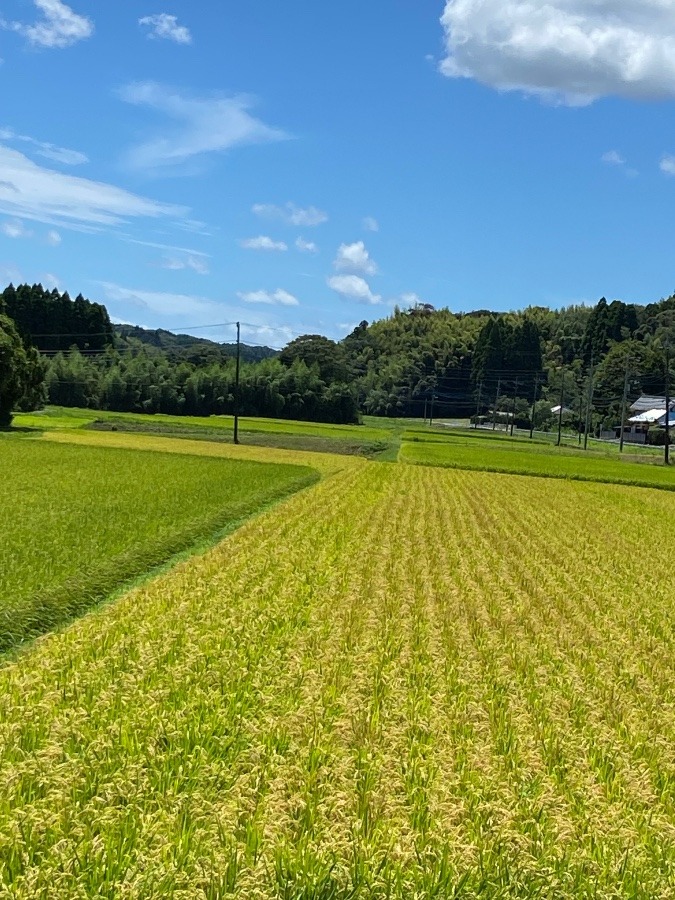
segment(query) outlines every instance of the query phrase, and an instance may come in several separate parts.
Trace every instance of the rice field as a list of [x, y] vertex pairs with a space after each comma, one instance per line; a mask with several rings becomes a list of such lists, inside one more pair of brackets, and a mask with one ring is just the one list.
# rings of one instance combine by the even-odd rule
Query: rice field
[[68, 620], [124, 583], [200, 540], [210, 538], [269, 503], [317, 480], [316, 472], [305, 467], [159, 453], [139, 453], [124, 449], [106, 448], [5, 437], [0, 439], [0, 471], [4, 474], [0, 514], [0, 652]]
[[334, 468], [320, 483], [251, 520], [216, 547], [44, 640], [0, 671], [0, 895], [9, 897], [342, 898], [663, 898], [675, 897], [675, 603], [666, 560], [675, 535], [670, 493], [616, 486], [357, 461]]
[[622, 484], [675, 491], [675, 468], [662, 465], [663, 453], [644, 458], [641, 463], [627, 456], [621, 459], [616, 452], [585, 451], [568, 447], [557, 447], [536, 442], [532, 444], [523, 440], [515, 440], [505, 436], [494, 438], [489, 431], [478, 436], [405, 432], [398, 458], [405, 463], [481, 471]]

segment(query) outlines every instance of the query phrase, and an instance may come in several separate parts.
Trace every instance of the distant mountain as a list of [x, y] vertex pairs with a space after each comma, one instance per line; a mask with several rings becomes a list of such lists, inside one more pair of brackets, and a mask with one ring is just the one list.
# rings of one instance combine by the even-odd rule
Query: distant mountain
[[[196, 364], [236, 356], [236, 343], [220, 343], [207, 339], [184, 334], [176, 334], [162, 329], [152, 330], [133, 325], [115, 324], [115, 342], [118, 349], [138, 343], [158, 349], [172, 359], [183, 360]], [[256, 362], [277, 356], [278, 351], [266, 346], [252, 346], [241, 343], [241, 359], [246, 362]]]

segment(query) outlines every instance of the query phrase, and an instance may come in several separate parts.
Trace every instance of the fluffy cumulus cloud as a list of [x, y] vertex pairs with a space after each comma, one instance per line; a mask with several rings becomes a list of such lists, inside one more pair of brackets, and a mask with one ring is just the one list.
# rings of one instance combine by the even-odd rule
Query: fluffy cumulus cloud
[[633, 177], [637, 176], [638, 174], [637, 170], [629, 166], [627, 160], [622, 154], [615, 150], [610, 150], [601, 155], [601, 160], [605, 165], [619, 169], [628, 176]]
[[84, 16], [78, 14], [61, 0], [34, 0], [34, 4], [42, 14], [42, 18], [32, 24], [2, 21], [0, 23], [3, 28], [14, 31], [24, 36], [33, 46], [48, 48], [65, 48], [90, 37], [94, 31], [94, 26], [91, 20]]
[[640, 100], [675, 96], [675, 4], [667, 0], [554, 0], [544, 3], [533, 0], [447, 0], [441, 22], [445, 30], [447, 55], [440, 66], [443, 73], [452, 78], [471, 78], [501, 90], [517, 90], [573, 105], [587, 104], [602, 96], [617, 95]]
[[139, 25], [148, 29], [148, 37], [169, 40], [179, 44], [187, 45], [192, 43], [192, 36], [190, 30], [185, 26], [178, 24], [178, 20], [176, 16], [164, 13], [142, 17], [139, 21]]
[[309, 253], [313, 254], [317, 253], [319, 248], [315, 242], [309, 241], [301, 237], [297, 237], [295, 244], [297, 250], [303, 253]]
[[148, 108], [166, 117], [174, 123], [164, 134], [149, 140], [132, 149], [127, 158], [128, 163], [136, 168], [155, 169], [180, 165], [193, 158], [216, 152], [221, 152], [237, 146], [282, 140], [287, 137], [282, 131], [269, 127], [251, 114], [251, 97], [197, 96], [153, 82], [142, 82], [128, 85], [119, 92], [121, 99], [133, 105]]
[[0, 144], [0, 213], [21, 219], [26, 219], [52, 225], [91, 230], [114, 226], [137, 219], [162, 219], [180, 217], [187, 211], [182, 207], [156, 202], [112, 185], [65, 174], [37, 164], [18, 151]]
[[395, 302], [396, 304], [405, 308], [412, 308], [419, 305], [424, 304], [425, 301], [415, 292], [404, 292]]
[[626, 161], [624, 157], [616, 150], [611, 150], [604, 153], [601, 158], [602, 162], [609, 165], [621, 166], [625, 165]]
[[192, 271], [200, 275], [209, 275], [210, 271], [206, 256], [203, 254], [192, 254], [188, 253], [180, 256], [169, 255], [165, 256], [161, 264], [162, 268], [172, 271]]
[[376, 275], [379, 269], [370, 256], [363, 241], [359, 241], [351, 244], [344, 244], [340, 245], [334, 264], [335, 268], [340, 271], [344, 271], [360, 273], [367, 275]]
[[262, 290], [251, 292], [238, 293], [238, 298], [247, 303], [256, 304], [289, 306], [298, 306], [299, 302], [297, 298], [288, 292], [282, 289], [278, 289], [272, 292]]
[[313, 206], [302, 208], [290, 202], [283, 207], [272, 204], [255, 204], [252, 208], [252, 212], [259, 217], [282, 221], [286, 224], [298, 227], [312, 227], [320, 225], [328, 221], [328, 214]]
[[12, 220], [3, 223], [0, 227], [2, 234], [9, 238], [14, 239], [32, 237], [32, 232], [26, 229], [23, 223], [19, 220]]
[[374, 305], [382, 303], [382, 297], [373, 293], [368, 283], [363, 277], [353, 275], [337, 275], [328, 279], [328, 286], [345, 299], [352, 300], [361, 303]]
[[663, 173], [669, 176], [675, 176], [675, 155], [666, 154], [662, 156], [660, 163], [660, 168]]
[[276, 241], [268, 236], [260, 235], [260, 236], [239, 241], [240, 246], [245, 249], [253, 250], [274, 251], [284, 252], [288, 250], [287, 244], [282, 241]]

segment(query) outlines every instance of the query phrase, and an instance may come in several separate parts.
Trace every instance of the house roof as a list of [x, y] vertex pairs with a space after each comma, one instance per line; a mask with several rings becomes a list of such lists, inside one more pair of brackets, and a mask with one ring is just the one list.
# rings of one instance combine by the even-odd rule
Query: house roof
[[659, 422], [659, 420], [665, 418], [665, 403], [664, 406], [650, 409], [640, 413], [630, 418], [629, 422], [633, 424], [655, 424]]
[[[666, 416], [665, 407], [650, 410], [632, 417], [628, 421], [632, 424], [652, 424], [661, 426], [665, 426], [666, 422]], [[669, 420], [670, 427], [675, 427], [675, 414], [671, 408]]]
[[[558, 403], [558, 405], [551, 407], [551, 413], [556, 414], [556, 415], [560, 413], [561, 407]], [[562, 408], [563, 415], [573, 415], [574, 411], [564, 406]]]
[[630, 407], [630, 411], [637, 413], [645, 413], [659, 408], [664, 413], [666, 405], [665, 397], [661, 396], [655, 396], [643, 395], [634, 402]]

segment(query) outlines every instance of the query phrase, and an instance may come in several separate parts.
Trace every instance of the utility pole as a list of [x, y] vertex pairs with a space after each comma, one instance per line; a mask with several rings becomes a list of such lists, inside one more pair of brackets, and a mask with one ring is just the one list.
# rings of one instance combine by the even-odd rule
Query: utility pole
[[476, 414], [476, 420], [474, 426], [476, 430], [478, 427], [478, 420], [480, 413], [481, 403], [482, 399], [482, 395], [483, 381], [481, 380], [479, 384], [479, 389], [477, 405]]
[[435, 392], [432, 392], [430, 409], [429, 420], [430, 427], [433, 423], [434, 410]]
[[239, 444], [239, 429], [240, 373], [240, 323], [236, 322], [237, 332], [237, 344], [236, 363], [235, 382], [234, 405], [234, 445]]
[[535, 410], [536, 406], [539, 382], [539, 376], [537, 373], [535, 380], [533, 399], [532, 409], [531, 416], [530, 439], [531, 440], [533, 439], [534, 429]]
[[619, 453], [623, 453], [624, 445], [624, 438], [626, 414], [626, 407], [628, 395], [629, 377], [630, 355], [627, 355], [622, 403], [621, 429]]
[[593, 383], [594, 379], [594, 358], [591, 354], [591, 360], [589, 378], [589, 385], [586, 412], [584, 434], [584, 450], [587, 450], [588, 440], [588, 434], [590, 427], [593, 392], [594, 387]]
[[666, 465], [670, 465], [670, 455], [669, 451], [670, 441], [670, 388], [669, 365], [669, 350], [665, 349], [665, 389], [666, 411], [665, 429], [666, 435], [665, 451], [664, 456], [664, 461]]
[[582, 436], [582, 428], [584, 417], [584, 397], [583, 384], [581, 387], [579, 399], [579, 406], [578, 429], [578, 445], [581, 446]]
[[513, 399], [512, 410], [512, 415], [510, 431], [510, 436], [513, 437], [514, 431], [516, 408], [516, 402], [519, 383], [518, 377], [516, 377], [515, 384]]
[[561, 446], [562, 430], [563, 409], [565, 392], [565, 371], [563, 368], [562, 377], [560, 399], [558, 423], [558, 429], [557, 446]]
[[495, 402], [493, 414], [493, 432], [496, 428], [497, 410], [498, 401], [500, 393], [501, 382], [501, 378], [498, 378], [497, 389], [496, 397]]
[[427, 421], [427, 399], [425, 396], [424, 405], [424, 423], [426, 427]]

